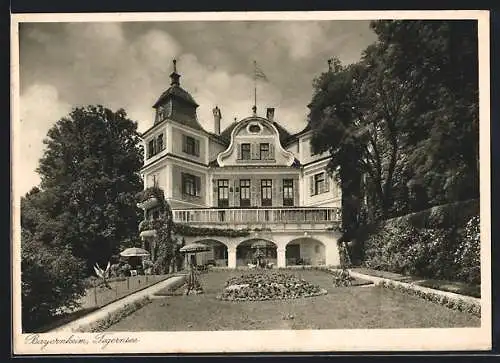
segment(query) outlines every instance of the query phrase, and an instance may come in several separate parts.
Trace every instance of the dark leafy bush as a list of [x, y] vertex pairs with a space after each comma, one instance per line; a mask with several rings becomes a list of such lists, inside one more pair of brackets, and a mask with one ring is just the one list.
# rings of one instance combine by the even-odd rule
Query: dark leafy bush
[[412, 213], [401, 217], [394, 218], [390, 220], [394, 225], [403, 224], [409, 224], [417, 228], [442, 228], [446, 229], [464, 226], [471, 217], [478, 214], [479, 210], [479, 200], [474, 199], [472, 200], [459, 202], [436, 206], [416, 213]]
[[462, 234], [458, 228], [416, 228], [406, 220], [398, 218], [386, 221], [379, 226], [365, 243], [365, 265], [370, 268], [403, 274], [429, 278], [479, 283], [479, 230], [477, 218], [470, 221]]
[[64, 308], [71, 309], [79, 306], [79, 299], [85, 292], [85, 263], [72, 256], [71, 252], [67, 249], [49, 246], [31, 238], [27, 234], [23, 234], [21, 249], [22, 259], [21, 263], [22, 301], [22, 319], [23, 331], [31, 331], [49, 322], [56, 315], [60, 313]]

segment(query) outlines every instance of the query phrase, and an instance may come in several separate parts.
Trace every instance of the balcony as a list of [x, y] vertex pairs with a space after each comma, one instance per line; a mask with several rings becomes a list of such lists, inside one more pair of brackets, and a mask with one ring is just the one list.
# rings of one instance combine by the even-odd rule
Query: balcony
[[321, 228], [330, 227], [334, 224], [340, 224], [341, 218], [341, 208], [258, 208], [238, 209], [236, 208], [230, 209], [206, 208], [204, 209], [191, 209], [173, 210], [173, 214], [174, 222], [203, 227], [246, 227], [250, 228], [267, 227], [271, 225], [279, 225], [283, 228], [294, 228], [305, 225], [309, 227]]

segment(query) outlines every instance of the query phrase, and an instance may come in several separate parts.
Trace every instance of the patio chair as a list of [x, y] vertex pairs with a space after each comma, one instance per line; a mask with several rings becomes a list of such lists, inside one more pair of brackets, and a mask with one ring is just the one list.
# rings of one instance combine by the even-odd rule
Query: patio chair
[[136, 270], [130, 270], [130, 274], [133, 278], [133, 276], [138, 276], [138, 271]]

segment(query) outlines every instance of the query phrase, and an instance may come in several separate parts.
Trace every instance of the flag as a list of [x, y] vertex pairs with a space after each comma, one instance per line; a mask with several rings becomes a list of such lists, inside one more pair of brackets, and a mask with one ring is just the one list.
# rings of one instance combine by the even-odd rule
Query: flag
[[255, 79], [260, 79], [267, 82], [268, 80], [267, 76], [264, 73], [258, 66], [256, 61], [254, 61], [254, 75]]

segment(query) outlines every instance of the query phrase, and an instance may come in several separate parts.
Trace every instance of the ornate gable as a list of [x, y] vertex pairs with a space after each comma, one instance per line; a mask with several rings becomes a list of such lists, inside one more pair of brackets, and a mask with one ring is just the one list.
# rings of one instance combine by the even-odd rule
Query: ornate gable
[[229, 147], [218, 155], [217, 159], [218, 165], [222, 167], [227, 166], [292, 166], [294, 162], [294, 155], [283, 148], [281, 141], [281, 135], [274, 123], [264, 118], [254, 116], [242, 120], [235, 124], [230, 135]]

